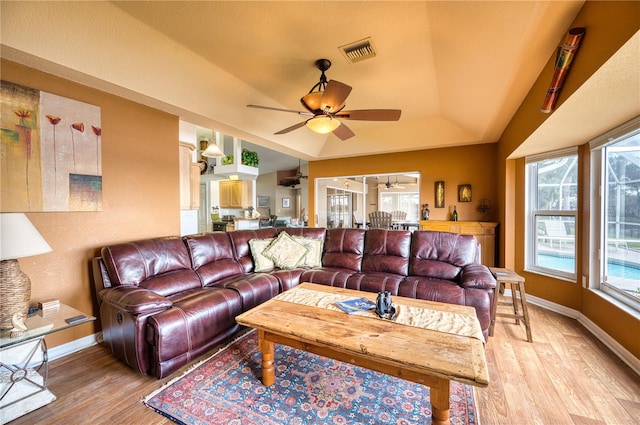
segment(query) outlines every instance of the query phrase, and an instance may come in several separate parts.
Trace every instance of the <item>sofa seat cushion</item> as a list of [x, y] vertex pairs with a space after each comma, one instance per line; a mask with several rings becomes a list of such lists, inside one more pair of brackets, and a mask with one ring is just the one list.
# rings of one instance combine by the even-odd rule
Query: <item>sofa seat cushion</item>
[[256, 273], [237, 277], [226, 281], [222, 285], [226, 288], [236, 291], [239, 295], [242, 301], [242, 310], [246, 311], [276, 296], [280, 293], [280, 283], [276, 276], [265, 273]]
[[461, 305], [465, 305], [465, 290], [454, 282], [447, 280], [434, 278], [424, 277], [409, 276], [400, 283], [398, 290], [398, 295], [418, 299], [455, 304]]
[[323, 267], [321, 268], [317, 268], [305, 270], [300, 277], [300, 282], [308, 282], [343, 288], [346, 288], [346, 283], [349, 277], [354, 274], [354, 270], [328, 267]]
[[203, 288], [196, 292], [189, 292], [182, 300], [178, 299], [173, 300], [173, 307], [158, 314], [149, 317], [148, 321], [147, 342], [156, 348], [150, 351], [154, 353], [156, 362], [163, 362], [188, 353], [194, 354], [189, 361], [209, 347], [210, 341], [217, 335], [235, 326], [235, 317], [242, 312], [242, 302], [238, 293], [230, 289], [218, 288]]
[[280, 283], [280, 292], [286, 291], [298, 285], [301, 281], [301, 277], [304, 272], [309, 269], [300, 268], [296, 268], [298, 269], [286, 270], [275, 269], [269, 273], [277, 278]]
[[347, 281], [346, 287], [350, 289], [358, 290], [377, 293], [385, 291], [389, 291], [393, 295], [397, 295], [399, 285], [405, 278], [405, 276], [390, 273], [374, 272], [370, 272], [368, 273], [356, 273], [349, 277]]

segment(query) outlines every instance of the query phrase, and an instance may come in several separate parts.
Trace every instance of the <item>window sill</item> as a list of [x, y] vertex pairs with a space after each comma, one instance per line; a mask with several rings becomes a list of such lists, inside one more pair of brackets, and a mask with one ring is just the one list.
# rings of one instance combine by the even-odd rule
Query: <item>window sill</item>
[[523, 270], [528, 273], [535, 274], [547, 277], [564, 281], [571, 283], [577, 283], [577, 281], [575, 277], [568, 277], [554, 274], [543, 271], [538, 269], [526, 268]]
[[634, 308], [630, 306], [626, 303], [617, 299], [618, 298], [614, 297], [599, 289], [589, 288], [590, 291], [619, 309], [630, 315], [636, 319], [640, 321], [640, 310]]

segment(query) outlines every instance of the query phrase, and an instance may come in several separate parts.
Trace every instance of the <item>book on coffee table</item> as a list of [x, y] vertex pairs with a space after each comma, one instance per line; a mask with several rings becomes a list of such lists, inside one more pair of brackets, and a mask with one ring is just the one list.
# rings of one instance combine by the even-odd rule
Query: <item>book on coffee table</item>
[[351, 299], [343, 301], [336, 301], [336, 305], [341, 309], [347, 313], [350, 314], [364, 311], [375, 310], [376, 306], [376, 303], [369, 299], [362, 297], [364, 298]]

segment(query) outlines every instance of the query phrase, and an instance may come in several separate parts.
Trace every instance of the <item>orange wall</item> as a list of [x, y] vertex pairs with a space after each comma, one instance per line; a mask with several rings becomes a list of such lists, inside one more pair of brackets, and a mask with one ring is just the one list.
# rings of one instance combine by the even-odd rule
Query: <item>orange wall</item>
[[[101, 110], [102, 129], [103, 185], [102, 212], [28, 213], [29, 218], [53, 249], [52, 253], [20, 259], [20, 267], [30, 278], [32, 286], [31, 303], [53, 297], [88, 314], [97, 315], [89, 272], [89, 260], [98, 254], [101, 247], [111, 243], [164, 235], [175, 235], [180, 233], [178, 144], [178, 117], [161, 112], [36, 70], [3, 60], [1, 64], [1, 79], [98, 106]], [[97, 323], [85, 324], [47, 336], [47, 342], [51, 347], [92, 334], [99, 329]]]
[[[430, 220], [448, 220], [455, 204], [461, 221], [494, 221], [497, 211], [495, 207], [485, 214], [479, 212], [477, 208], [483, 198], [489, 199], [492, 205], [496, 204], [498, 197], [496, 185], [496, 170], [497, 144], [479, 145], [395, 153], [309, 162], [309, 199], [310, 217], [315, 217], [315, 189], [312, 183], [314, 178], [338, 176], [352, 176], [414, 171], [421, 171], [421, 204], [428, 203], [431, 211]], [[445, 181], [445, 208], [435, 208], [434, 201], [435, 181]], [[457, 190], [459, 184], [472, 184], [472, 203], [458, 203]]]
[[[103, 208], [102, 212], [62, 213], [29, 213], [29, 217], [54, 249], [52, 253], [20, 260], [22, 269], [32, 278], [32, 302], [53, 297], [84, 311], [96, 315], [89, 276], [89, 261], [102, 246], [115, 242], [180, 233], [178, 170], [178, 117], [3, 60], [1, 64], [2, 79], [99, 106], [102, 112], [103, 186]], [[554, 52], [545, 68], [508, 126], [498, 144], [479, 145], [309, 162], [309, 182], [318, 177], [418, 171], [422, 173], [421, 202], [431, 204], [432, 221], [448, 219], [450, 209], [434, 209], [434, 180], [444, 180], [446, 184], [446, 206], [457, 205], [462, 220], [499, 221], [500, 263], [523, 272], [524, 258], [524, 161], [506, 159], [548, 116], [539, 112], [553, 69]], [[571, 26], [587, 26], [587, 39], [598, 40], [588, 49], [582, 48], [563, 89], [557, 107], [607, 60], [637, 29], [637, 2], [596, 2], [588, 1]], [[537, 296], [580, 311], [636, 356], [640, 358], [640, 322], [599, 296], [575, 283], [524, 273], [527, 280], [527, 290]], [[50, 347], [94, 333], [94, 325], [86, 324], [47, 337]], [[457, 184], [472, 183], [474, 201], [468, 204], [457, 204]], [[485, 216], [477, 211], [477, 200], [489, 198], [494, 208]], [[315, 193], [310, 183], [309, 205], [313, 221]], [[588, 264], [587, 250], [580, 249], [580, 264]], [[582, 200], [581, 220], [588, 217], [584, 211], [586, 203]], [[589, 240], [583, 225], [580, 241]]]
[[[577, 262], [578, 282], [570, 282], [524, 271], [525, 253], [524, 237], [525, 229], [525, 159], [507, 159], [510, 154], [538, 127], [551, 115], [540, 113], [540, 108], [553, 73], [555, 52], [500, 138], [498, 148], [497, 177], [500, 196], [499, 221], [503, 230], [500, 235], [500, 263], [513, 268], [526, 278], [528, 293], [580, 312], [637, 357], [640, 357], [640, 321], [595, 292], [581, 286], [582, 275], [590, 279], [588, 268], [590, 261], [588, 245], [590, 236], [589, 215], [589, 153], [587, 145], [579, 146], [579, 175], [580, 193], [578, 217], [579, 222]], [[556, 109], [620, 48], [640, 28], [637, 2], [596, 2], [588, 1], [583, 7], [570, 27], [586, 27], [585, 42], [591, 41], [582, 47], [567, 79], [557, 104]]]

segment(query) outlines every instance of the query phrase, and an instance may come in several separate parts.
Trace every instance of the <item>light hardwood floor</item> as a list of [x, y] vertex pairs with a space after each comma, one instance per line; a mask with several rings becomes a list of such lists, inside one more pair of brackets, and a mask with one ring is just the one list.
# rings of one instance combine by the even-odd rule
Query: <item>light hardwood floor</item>
[[[487, 344], [487, 359], [491, 375], [491, 383], [487, 389], [476, 389], [480, 421], [481, 425], [498, 424], [637, 424], [640, 417], [640, 377], [636, 374], [576, 321], [538, 307], [529, 305], [534, 341], [527, 344], [524, 326], [516, 326], [511, 319], [498, 318], [494, 335]], [[138, 375], [118, 361], [103, 346], [94, 346], [50, 363], [49, 387], [58, 399], [50, 404], [13, 421], [10, 425], [93, 424], [172, 424], [174, 423], [145, 407], [140, 400], [181, 372], [176, 373], [167, 379], [159, 380]]]

